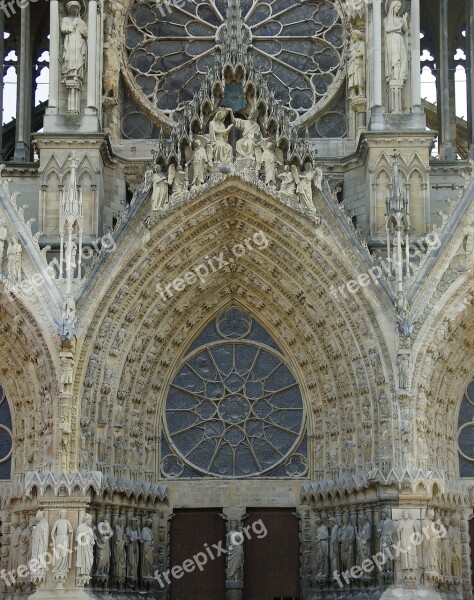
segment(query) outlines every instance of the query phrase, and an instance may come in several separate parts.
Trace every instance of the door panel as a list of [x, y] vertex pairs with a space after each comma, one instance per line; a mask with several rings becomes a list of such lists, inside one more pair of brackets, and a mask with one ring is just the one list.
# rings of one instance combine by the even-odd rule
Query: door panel
[[[212, 550], [212, 545], [223, 541], [224, 548], [226, 536], [225, 522], [218, 514], [222, 510], [216, 509], [211, 510], [176, 510], [171, 522], [170, 541], [171, 554], [170, 559], [170, 568], [183, 565], [184, 561], [192, 559], [198, 553], [206, 553], [205, 543]], [[203, 564], [201, 572], [197, 567], [190, 573], [186, 573], [179, 579], [171, 577], [170, 600], [222, 600], [226, 597], [225, 574], [225, 555], [213, 560], [208, 556], [207, 564]]]
[[[245, 526], [251, 525], [260, 518], [269, 534], [259, 539], [252, 529], [248, 530], [249, 534], [244, 546], [245, 552], [244, 575], [244, 600], [278, 600], [282, 599], [298, 600], [299, 596], [300, 545], [299, 540], [299, 528], [298, 521], [291, 509], [248, 509], [249, 516], [245, 521]], [[260, 525], [256, 530], [261, 531]]]

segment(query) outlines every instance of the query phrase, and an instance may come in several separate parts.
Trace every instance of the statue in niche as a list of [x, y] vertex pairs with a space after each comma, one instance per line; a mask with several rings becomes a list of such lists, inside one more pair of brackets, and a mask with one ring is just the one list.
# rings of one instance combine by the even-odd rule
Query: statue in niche
[[332, 572], [336, 571], [340, 572], [340, 552], [338, 534], [339, 526], [335, 517], [331, 516], [328, 520], [328, 525], [330, 532], [330, 543], [329, 554], [331, 566], [330, 568]]
[[402, 5], [399, 0], [387, 0], [386, 5], [387, 16], [384, 20], [385, 34], [385, 69], [387, 81], [397, 81], [403, 84], [407, 78], [408, 72], [408, 57], [406, 43], [404, 34], [408, 29], [407, 16], [406, 12], [402, 17], [399, 14]]
[[322, 172], [320, 168], [314, 169], [311, 162], [306, 162], [303, 168], [303, 172], [299, 172], [296, 165], [292, 165], [291, 169], [295, 181], [297, 185], [296, 191], [302, 206], [314, 211], [312, 185], [314, 180], [317, 187], [321, 189]]
[[243, 565], [244, 561], [243, 544], [237, 542], [242, 542], [242, 533], [239, 527], [239, 523], [236, 519], [229, 522], [229, 529], [226, 540], [227, 553], [227, 569], [226, 573], [227, 577], [227, 581], [243, 581]]
[[448, 516], [444, 516], [442, 519], [442, 523], [444, 527], [444, 530], [439, 540], [440, 551], [439, 556], [439, 572], [444, 575], [451, 575], [451, 565], [452, 561], [451, 556], [450, 524], [450, 520]]
[[47, 520], [44, 516], [43, 510], [36, 513], [36, 524], [33, 528], [32, 532], [31, 551], [32, 562], [30, 567], [32, 582], [37, 585], [45, 582], [47, 571], [47, 567], [46, 556], [48, 551], [49, 531], [49, 525]]
[[141, 576], [145, 579], [153, 579], [153, 561], [154, 539], [152, 529], [152, 518], [147, 518], [141, 532], [141, 541], [143, 550], [141, 555], [142, 559], [141, 568]]
[[372, 529], [370, 521], [368, 515], [363, 512], [360, 516], [360, 520], [357, 535], [357, 564], [361, 565], [365, 559], [370, 559], [371, 555], [371, 543]]
[[449, 530], [451, 565], [450, 574], [455, 577], [462, 577], [462, 543], [459, 528], [459, 519], [454, 515], [451, 520], [451, 525]]
[[93, 530], [91, 526], [92, 522], [92, 516], [86, 512], [81, 523], [77, 528], [76, 533], [76, 543], [77, 547], [76, 562], [76, 572], [78, 578], [82, 584], [90, 582], [94, 556], [94, 545], [95, 543]]
[[319, 516], [315, 521], [317, 526], [316, 535], [316, 546], [317, 550], [316, 567], [316, 578], [322, 577], [325, 578], [328, 576], [329, 568], [328, 560], [329, 552], [329, 532], [327, 527]]
[[365, 93], [366, 73], [365, 41], [363, 32], [357, 29], [353, 29], [351, 36], [350, 55], [348, 69], [348, 88], [350, 97], [363, 97]]
[[111, 552], [110, 540], [113, 536], [113, 532], [107, 517], [105, 517], [103, 521], [99, 522], [95, 529], [96, 565], [95, 576], [100, 577], [109, 576]]
[[140, 532], [138, 526], [138, 519], [134, 516], [131, 520], [130, 525], [126, 528], [127, 548], [127, 578], [134, 581], [138, 578], [139, 554], [139, 550]]
[[72, 79], [82, 81], [86, 67], [87, 45], [87, 27], [84, 21], [80, 17], [80, 2], [73, 0], [66, 5], [67, 16], [61, 20], [61, 32], [64, 37], [63, 45], [62, 70], [65, 80]]
[[65, 583], [67, 575], [71, 567], [72, 547], [72, 541], [73, 529], [70, 523], [66, 518], [66, 510], [62, 509], [59, 513], [60, 517], [54, 524], [51, 532], [51, 536], [53, 541], [53, 560], [52, 571], [55, 581], [59, 583]]
[[342, 523], [338, 531], [338, 538], [340, 545], [340, 563], [341, 571], [350, 571], [354, 562], [354, 544], [356, 536], [355, 528], [350, 522], [349, 515], [345, 514], [342, 517]]
[[242, 131], [242, 138], [237, 141], [236, 146], [236, 150], [238, 155], [244, 158], [250, 158], [255, 159], [255, 152], [257, 145], [261, 138], [261, 131], [260, 126], [257, 121], [258, 115], [258, 110], [255, 105], [252, 105], [250, 109], [248, 118], [246, 119], [234, 118], [232, 113], [232, 121], [238, 130]]
[[403, 514], [397, 530], [399, 542], [402, 548], [406, 548], [406, 552], [400, 555], [400, 567], [401, 571], [414, 571], [418, 568], [417, 549], [411, 541], [413, 535], [418, 533], [418, 529], [415, 522], [411, 517], [411, 513], [409, 511], [405, 510]]
[[275, 187], [277, 180], [278, 166], [282, 164], [277, 157], [275, 151], [275, 144], [271, 141], [265, 141], [264, 146], [263, 152], [258, 162], [264, 166], [265, 180], [265, 184], [269, 186]]
[[159, 165], [156, 165], [154, 171], [153, 177], [152, 198], [152, 211], [156, 211], [164, 209], [168, 201], [168, 179], [167, 177]]
[[187, 184], [188, 178], [185, 170], [178, 163], [178, 167], [173, 163], [169, 166], [168, 173], [168, 184], [171, 189], [172, 194], [180, 194], [187, 190], [188, 185]]
[[127, 560], [126, 555], [127, 537], [125, 533], [125, 516], [120, 516], [117, 520], [114, 530], [113, 542], [114, 546], [113, 550], [113, 573], [115, 578], [119, 581], [124, 581], [126, 574]]
[[399, 371], [399, 385], [400, 389], [409, 389], [410, 377], [410, 360], [408, 354], [399, 354], [397, 358], [397, 363]]
[[380, 540], [380, 550], [385, 556], [386, 560], [383, 566], [383, 572], [393, 573], [392, 547], [394, 542], [393, 537], [395, 530], [394, 524], [387, 511], [382, 511], [378, 529]]
[[296, 189], [295, 179], [288, 165], [285, 165], [283, 171], [277, 176], [281, 183], [280, 186], [280, 192], [284, 195], [290, 197], [294, 197]]
[[228, 142], [229, 133], [233, 127], [233, 124], [226, 127], [224, 122], [227, 115], [232, 113], [231, 108], [222, 108], [222, 107], [217, 110], [215, 115], [209, 125], [210, 142], [213, 149], [213, 161], [219, 163], [228, 163], [232, 162], [233, 154], [232, 147]]
[[423, 531], [427, 531], [427, 534], [423, 536], [423, 547], [424, 565], [425, 572], [432, 573], [439, 573], [439, 555], [440, 551], [439, 544], [440, 541], [436, 531], [435, 522], [435, 513], [433, 509], [428, 509], [425, 520], [423, 524]]
[[5, 226], [5, 222], [1, 216], [0, 218], [0, 276], [2, 273], [2, 266], [4, 254], [5, 246], [8, 237], [8, 233], [6, 228]]
[[62, 356], [60, 356], [61, 368], [61, 376], [60, 380], [62, 393], [69, 393], [74, 382], [74, 372], [75, 362], [70, 354], [71, 353], [62, 353]]
[[10, 570], [15, 572], [20, 563], [19, 563], [18, 559], [19, 545], [19, 540], [22, 530], [22, 528], [19, 523], [19, 516], [13, 513], [10, 528], [11, 535], [10, 542]]
[[207, 179], [208, 164], [207, 141], [203, 136], [198, 136], [193, 141], [193, 151], [190, 162], [193, 169], [193, 175], [191, 183], [191, 187], [202, 185]]
[[22, 248], [17, 238], [14, 234], [10, 239], [7, 250], [8, 270], [8, 276], [12, 281], [17, 282], [21, 282], [21, 270]]
[[17, 554], [18, 566], [27, 565], [30, 558], [30, 554], [32, 531], [28, 523], [26, 515], [21, 519], [20, 525], [21, 531], [18, 540], [18, 550]]

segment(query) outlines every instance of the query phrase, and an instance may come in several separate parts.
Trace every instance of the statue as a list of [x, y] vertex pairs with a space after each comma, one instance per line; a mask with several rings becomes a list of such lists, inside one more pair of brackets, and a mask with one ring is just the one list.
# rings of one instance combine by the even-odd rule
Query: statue
[[[452, 561], [451, 557], [450, 520], [448, 516], [443, 516], [442, 522], [444, 527], [444, 531], [439, 540], [440, 551], [439, 562], [439, 572], [444, 575], [451, 576], [451, 567]], [[433, 536], [433, 533], [429, 534]]]
[[317, 556], [316, 563], [316, 577], [319, 578], [321, 577], [326, 578], [328, 574], [329, 537], [329, 533], [328, 529], [319, 516], [315, 521], [317, 526], [316, 537]]
[[20, 525], [21, 531], [18, 541], [18, 551], [17, 558], [19, 566], [23, 565], [27, 565], [30, 559], [31, 539], [32, 535], [32, 531], [28, 523], [26, 516], [22, 518]]
[[328, 525], [331, 533], [329, 554], [331, 566], [331, 572], [340, 572], [340, 552], [338, 534], [339, 526], [335, 517], [330, 517], [328, 520]]
[[425, 534], [423, 537], [423, 544], [424, 568], [427, 573], [439, 573], [439, 537], [436, 532], [435, 526], [435, 514], [433, 509], [428, 509], [425, 520], [423, 524], [423, 530]]
[[168, 203], [168, 181], [166, 176], [161, 169], [158, 171], [159, 167], [158, 164], [155, 168], [152, 181], [153, 181], [152, 202], [152, 211], [156, 211], [164, 209], [166, 204]]
[[71, 553], [73, 529], [70, 523], [66, 518], [66, 510], [62, 509], [59, 513], [60, 517], [54, 524], [51, 533], [53, 544], [53, 560], [52, 571], [55, 581], [59, 583], [65, 583], [68, 572], [71, 567]]
[[236, 148], [237, 154], [242, 157], [255, 159], [255, 151], [257, 144], [261, 138], [261, 131], [260, 126], [257, 121], [258, 113], [258, 109], [253, 105], [250, 110], [248, 119], [234, 118], [232, 113], [232, 121], [235, 125], [242, 133], [242, 138], [237, 141]]
[[342, 518], [342, 524], [339, 528], [338, 533], [338, 538], [340, 545], [340, 561], [341, 571], [351, 570], [354, 560], [354, 543], [356, 535], [354, 526], [350, 522], [348, 514], [344, 514]]
[[185, 170], [178, 163], [178, 167], [173, 163], [169, 166], [168, 173], [168, 186], [171, 188], [172, 194], [179, 194], [187, 190], [188, 185], [188, 179]]
[[193, 168], [193, 177], [191, 183], [193, 187], [197, 185], [202, 185], [207, 178], [208, 160], [208, 155], [206, 149], [205, 138], [202, 136], [194, 138], [193, 145], [194, 150], [190, 161]]
[[19, 282], [21, 281], [21, 266], [22, 248], [17, 238], [14, 234], [10, 239], [7, 250], [8, 270], [8, 276], [12, 281]]
[[289, 165], [285, 165], [282, 173], [278, 174], [278, 178], [281, 182], [280, 187], [280, 193], [288, 197], [294, 197], [296, 189], [295, 186], [295, 182], [293, 174], [290, 169]]
[[226, 540], [226, 545], [228, 554], [227, 557], [227, 569], [226, 573], [227, 577], [227, 581], [243, 581], [243, 563], [244, 559], [242, 543], [236, 543], [236, 538], [242, 539], [242, 534], [238, 527], [238, 521], [234, 520], [229, 522], [229, 529]]
[[126, 554], [127, 539], [124, 528], [125, 528], [125, 516], [120, 516], [117, 520], [114, 528], [113, 545], [114, 543], [113, 562], [113, 573], [115, 578], [118, 582], [122, 582], [125, 578], [126, 574], [126, 567], [127, 563]]
[[365, 44], [364, 35], [362, 31], [354, 29], [351, 35], [350, 55], [348, 69], [348, 83], [349, 97], [363, 97], [365, 93], [366, 74], [365, 55]]
[[7, 240], [8, 234], [7, 229], [6, 229], [4, 220], [0, 217], [0, 276], [2, 273], [2, 266], [4, 254], [5, 246]]
[[30, 567], [32, 582], [36, 585], [45, 582], [47, 571], [46, 555], [48, 551], [49, 529], [49, 525], [42, 510], [36, 513], [36, 524], [33, 528], [32, 535], [31, 553], [32, 561]]
[[10, 538], [10, 570], [15, 572], [19, 565], [18, 558], [19, 539], [23, 528], [19, 524], [19, 516], [13, 513], [10, 528], [11, 537]]
[[213, 161], [219, 163], [227, 163], [232, 162], [233, 154], [232, 147], [228, 142], [228, 136], [233, 126], [233, 124], [226, 128], [224, 123], [226, 116], [232, 112], [230, 108], [222, 108], [222, 107], [217, 110], [215, 115], [209, 125], [210, 142], [213, 148]]
[[360, 520], [359, 527], [356, 538], [357, 538], [357, 564], [361, 565], [365, 559], [370, 559], [371, 555], [371, 543], [372, 529], [370, 521], [368, 516], [364, 512], [360, 516]]
[[143, 548], [142, 554], [141, 575], [143, 579], [153, 579], [153, 561], [154, 539], [152, 529], [152, 518], [146, 518], [145, 525], [142, 529], [141, 536], [142, 549]]
[[407, 354], [400, 354], [397, 358], [397, 363], [399, 371], [399, 385], [400, 389], [409, 389], [410, 380], [409, 357]]
[[66, 393], [70, 391], [70, 389], [74, 382], [74, 372], [75, 362], [71, 356], [65, 356], [60, 356], [61, 370], [61, 377], [60, 381], [61, 385], [61, 392]]
[[275, 148], [274, 143], [268, 140], [265, 144], [263, 152], [260, 158], [260, 164], [264, 164], [265, 180], [265, 185], [276, 186], [277, 176], [278, 167], [281, 163], [276, 156], [274, 148]]
[[134, 516], [131, 520], [130, 525], [126, 528], [127, 548], [127, 578], [135, 581], [138, 577], [139, 555], [139, 549], [140, 533], [138, 527], [138, 519]]
[[79, 581], [84, 584], [90, 582], [94, 556], [94, 534], [91, 525], [92, 521], [92, 517], [90, 514], [86, 513], [83, 518], [82, 522], [78, 527], [76, 531], [77, 557], [76, 555], [76, 571]]
[[86, 67], [87, 43], [87, 26], [80, 17], [80, 2], [73, 0], [67, 3], [66, 9], [68, 16], [64, 17], [61, 22], [61, 33], [64, 35], [62, 65], [62, 73], [66, 79], [74, 79], [82, 81]]
[[313, 211], [314, 210], [312, 186], [314, 180], [317, 187], [321, 190], [322, 172], [320, 168], [313, 169], [313, 165], [309, 162], [306, 162], [303, 168], [303, 172], [301, 174], [295, 165], [291, 166], [292, 173], [297, 185], [296, 191], [298, 195], [301, 205]]
[[407, 551], [400, 554], [400, 567], [401, 571], [415, 571], [418, 566], [416, 546], [412, 542], [412, 536], [418, 533], [418, 529], [415, 522], [411, 517], [410, 512], [405, 510], [397, 530], [400, 546]]
[[113, 531], [107, 518], [104, 518], [95, 528], [96, 567], [95, 572], [95, 577], [107, 577], [109, 574], [111, 553], [110, 540], [113, 535]]
[[393, 541], [393, 535], [395, 531], [394, 524], [387, 511], [382, 511], [378, 530], [380, 538], [380, 550], [384, 555], [386, 559], [383, 568], [383, 572], [389, 573], [393, 573], [392, 551]]
[[449, 529], [450, 548], [451, 564], [451, 575], [460, 578], [462, 577], [462, 543], [459, 528], [459, 519], [453, 515], [451, 522], [451, 525]]
[[387, 81], [396, 81], [403, 84], [407, 78], [408, 72], [408, 60], [407, 49], [404, 34], [408, 29], [407, 16], [406, 12], [402, 17], [398, 16], [402, 5], [399, 0], [387, 0], [386, 5], [387, 16], [384, 20], [385, 34], [385, 69]]

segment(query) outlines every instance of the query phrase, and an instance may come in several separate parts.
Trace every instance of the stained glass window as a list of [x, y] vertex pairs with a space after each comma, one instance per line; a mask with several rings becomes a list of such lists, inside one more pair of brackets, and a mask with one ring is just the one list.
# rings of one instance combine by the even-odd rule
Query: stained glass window
[[463, 398], [458, 418], [458, 444], [460, 471], [461, 477], [474, 477], [474, 382], [471, 382], [468, 386]]
[[0, 386], [0, 480], [11, 479], [12, 434], [12, 422], [10, 408], [4, 391]]
[[306, 475], [307, 469], [303, 400], [298, 384], [279, 348], [265, 330], [250, 316], [237, 308], [232, 308], [221, 315], [202, 332], [191, 346], [170, 386], [165, 406], [164, 425], [167, 436], [162, 448], [161, 472], [166, 478], [196, 474], [226, 477], [248, 477], [266, 474], [277, 476], [300, 477]]

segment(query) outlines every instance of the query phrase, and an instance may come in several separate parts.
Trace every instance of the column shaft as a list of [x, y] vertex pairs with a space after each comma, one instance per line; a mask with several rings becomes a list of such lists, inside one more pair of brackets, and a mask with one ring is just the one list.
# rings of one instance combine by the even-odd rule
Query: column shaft
[[32, 71], [31, 41], [30, 30], [30, 3], [21, 6], [21, 33], [19, 63], [19, 71], [17, 91], [18, 95], [17, 104], [16, 135], [16, 143], [14, 157], [14, 161], [23, 162], [30, 160], [30, 133], [28, 125], [30, 121], [28, 114], [31, 109]]
[[440, 148], [440, 158], [446, 160], [454, 160], [455, 157], [451, 138], [450, 117], [450, 107], [449, 56], [449, 34], [448, 5], [448, 0], [440, 0], [440, 30], [439, 34], [440, 56], [439, 64], [440, 74], [440, 97], [441, 101], [440, 110], [441, 131]]
[[5, 55], [4, 42], [4, 11], [0, 9], [0, 54], [2, 67], [0, 69], [0, 160], [3, 160], [3, 103], [4, 81], [4, 69], [3, 67]]
[[377, 106], [382, 106], [382, 7], [382, 3], [377, 0], [373, 2], [373, 55], [372, 59], [373, 69], [373, 90], [372, 107]]
[[97, 52], [97, 0], [90, 0], [88, 6], [88, 59], [87, 82], [87, 108], [97, 110], [97, 63], [99, 59]]
[[50, 25], [49, 62], [49, 96], [48, 109], [49, 114], [58, 112], [59, 100], [59, 50], [60, 42], [59, 19], [59, 5], [58, 0], [50, 0]]
[[467, 43], [466, 54], [467, 62], [466, 66], [467, 88], [467, 101], [468, 135], [468, 141], [470, 149], [470, 158], [474, 157], [474, 78], [473, 74], [474, 62], [474, 41], [472, 37], [474, 34], [474, 0], [466, 0], [467, 23], [466, 34], [466, 45]]
[[412, 48], [411, 71], [411, 81], [412, 107], [416, 107], [421, 106], [421, 67], [420, 56], [421, 52], [420, 45], [420, 0], [412, 0], [411, 5], [411, 38]]

